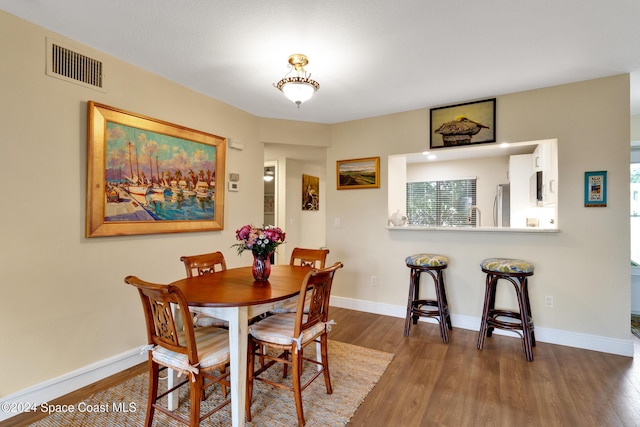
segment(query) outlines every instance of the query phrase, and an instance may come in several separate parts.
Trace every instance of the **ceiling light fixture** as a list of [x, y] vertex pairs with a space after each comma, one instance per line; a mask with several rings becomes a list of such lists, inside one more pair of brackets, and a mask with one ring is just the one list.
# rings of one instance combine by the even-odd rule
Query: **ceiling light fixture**
[[272, 169], [267, 168], [263, 177], [263, 180], [267, 182], [273, 181], [274, 179], [274, 171], [270, 170]]
[[[293, 54], [288, 59], [291, 69], [281, 80], [273, 85], [279, 90], [289, 99], [296, 104], [299, 108], [301, 104], [310, 99], [320, 86], [318, 82], [310, 79], [311, 74], [307, 73], [304, 68], [308, 63], [308, 58], [302, 54]], [[297, 75], [288, 77], [294, 70]]]

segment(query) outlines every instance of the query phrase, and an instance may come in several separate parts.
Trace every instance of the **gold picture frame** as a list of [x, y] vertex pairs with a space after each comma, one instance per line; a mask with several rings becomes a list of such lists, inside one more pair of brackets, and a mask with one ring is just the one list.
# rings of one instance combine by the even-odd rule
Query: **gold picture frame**
[[89, 101], [88, 106], [87, 146], [86, 237], [189, 232], [223, 230], [224, 219], [225, 138]]
[[319, 177], [303, 174], [302, 177], [302, 211], [319, 211], [319, 196], [320, 192], [319, 181], [320, 183]]
[[370, 157], [368, 158], [363, 158], [337, 161], [336, 166], [336, 181], [338, 190], [350, 189], [380, 188], [380, 157]]

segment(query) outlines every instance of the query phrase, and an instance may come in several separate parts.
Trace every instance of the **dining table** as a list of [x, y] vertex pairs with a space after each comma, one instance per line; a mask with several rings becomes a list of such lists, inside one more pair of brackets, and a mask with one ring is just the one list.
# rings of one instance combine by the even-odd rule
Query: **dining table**
[[248, 332], [248, 321], [275, 308], [276, 303], [294, 298], [299, 294], [303, 280], [311, 268], [307, 266], [273, 265], [268, 281], [254, 281], [251, 267], [232, 268], [210, 274], [206, 274], [178, 280], [170, 284], [179, 288], [185, 296], [191, 311], [225, 320], [229, 323], [231, 405], [232, 427], [244, 426], [245, 420]]

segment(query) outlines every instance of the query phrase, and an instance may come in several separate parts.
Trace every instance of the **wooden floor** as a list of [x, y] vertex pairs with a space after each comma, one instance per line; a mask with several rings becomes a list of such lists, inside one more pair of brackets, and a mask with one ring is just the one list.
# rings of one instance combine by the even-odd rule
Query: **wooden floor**
[[616, 426], [640, 426], [640, 340], [635, 339], [635, 358], [626, 357], [538, 342], [534, 350], [534, 362], [527, 362], [519, 338], [495, 335], [486, 339], [483, 351], [476, 349], [477, 332], [454, 328], [449, 337], [449, 344], [442, 344], [437, 325], [423, 322], [412, 326], [409, 338], [403, 336], [404, 320], [342, 309], [332, 309], [330, 313], [337, 323], [329, 334], [332, 339], [392, 353], [396, 356], [383, 376], [354, 415], [348, 426], [502, 426], [506, 427], [553, 426], [611, 427]]
[[[403, 337], [404, 319], [389, 317], [332, 307], [330, 314], [337, 324], [330, 331], [330, 339], [393, 353], [395, 357], [385, 373], [357, 411], [348, 426], [409, 426], [491, 426], [518, 427], [541, 426], [576, 426], [587, 427], [640, 426], [640, 340], [634, 339], [636, 359], [538, 342], [534, 350], [535, 361], [527, 362], [518, 338], [495, 335], [486, 340], [484, 351], [476, 350], [477, 332], [454, 328], [450, 335], [450, 344], [442, 344], [436, 324], [422, 322], [413, 326], [409, 337]], [[75, 403], [100, 389], [112, 386], [144, 370], [145, 364], [59, 399], [57, 403]], [[27, 425], [36, 419], [23, 416], [0, 423], [2, 427]]]

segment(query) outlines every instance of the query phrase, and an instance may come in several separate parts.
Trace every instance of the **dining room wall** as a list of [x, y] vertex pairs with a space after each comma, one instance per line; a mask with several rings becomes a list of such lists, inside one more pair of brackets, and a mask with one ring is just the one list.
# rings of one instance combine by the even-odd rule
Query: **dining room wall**
[[[137, 291], [122, 282], [127, 274], [154, 282], [167, 282], [184, 277], [184, 267], [179, 256], [221, 250], [230, 267], [250, 264], [250, 254], [237, 255], [231, 247], [235, 242], [235, 230], [247, 223], [261, 224], [262, 218], [262, 183], [263, 145], [258, 138], [258, 118], [122, 61], [0, 11], [0, 47], [3, 57], [0, 67], [0, 122], [3, 165], [0, 169], [0, 181], [5, 183], [5, 197], [0, 214], [2, 253], [0, 257], [0, 281], [2, 285], [4, 308], [0, 313], [0, 334], [4, 338], [0, 354], [0, 397], [68, 374], [135, 349], [145, 342], [144, 321]], [[243, 142], [244, 150], [226, 149], [226, 171], [240, 174], [240, 192], [225, 191], [224, 231], [85, 238], [87, 104], [89, 100]], [[104, 60], [105, 93], [45, 75], [45, 43], [48, 36], [89, 56], [98, 56]]]

